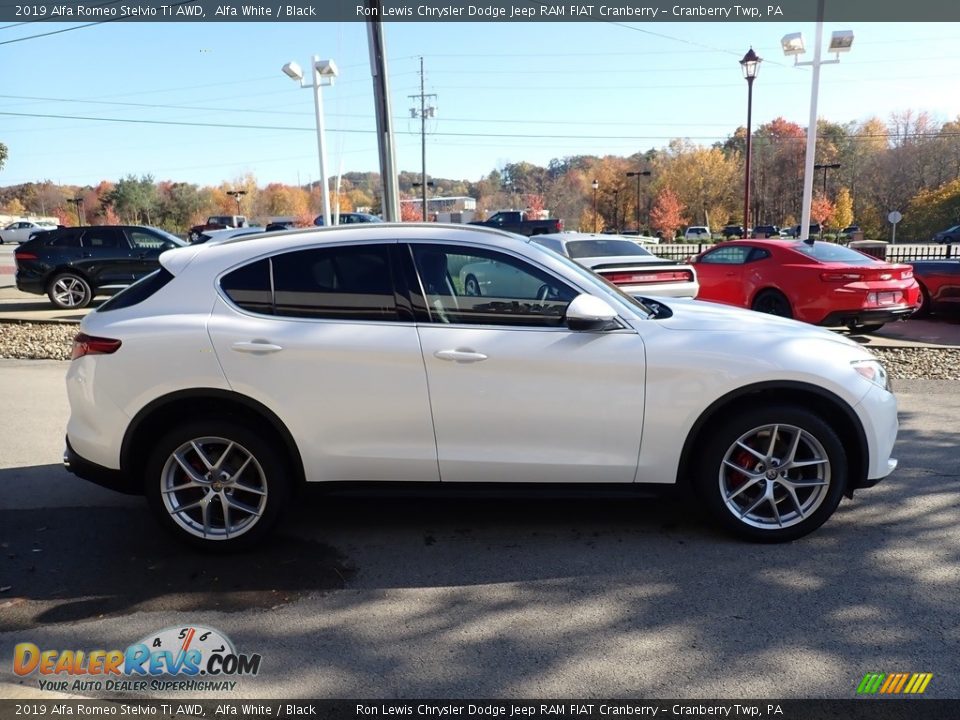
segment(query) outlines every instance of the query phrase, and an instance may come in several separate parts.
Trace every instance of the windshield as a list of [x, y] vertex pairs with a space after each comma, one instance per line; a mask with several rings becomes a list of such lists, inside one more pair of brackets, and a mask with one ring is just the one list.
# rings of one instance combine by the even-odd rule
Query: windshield
[[654, 317], [656, 313], [648, 306], [632, 296], [624, 292], [618, 287], [597, 274], [593, 273], [567, 257], [537, 243], [530, 242], [529, 247], [534, 248], [538, 251], [547, 254], [557, 262], [562, 262], [570, 271], [583, 278], [589, 283], [594, 284], [599, 281], [610, 294], [615, 296], [619, 300], [628, 304], [639, 311], [646, 318]]
[[863, 266], [870, 265], [881, 261], [849, 248], [826, 242], [814, 242], [813, 244], [803, 243], [798, 243], [793, 246], [794, 250], [822, 262], [832, 262]]
[[635, 256], [642, 255], [647, 256], [652, 255], [638, 244], [629, 240], [607, 239], [592, 239], [590, 240], [579, 240], [566, 242], [567, 254], [572, 258], [623, 256]]
[[162, 229], [150, 226], [148, 226], [148, 229], [164, 238], [164, 239], [176, 244], [178, 246], [186, 246], [187, 244], [184, 240]]

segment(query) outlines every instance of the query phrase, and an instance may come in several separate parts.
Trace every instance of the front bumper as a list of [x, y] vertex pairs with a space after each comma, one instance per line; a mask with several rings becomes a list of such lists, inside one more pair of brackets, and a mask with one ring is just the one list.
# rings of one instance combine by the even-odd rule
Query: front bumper
[[130, 482], [130, 478], [122, 471], [104, 467], [83, 458], [73, 449], [68, 438], [66, 438], [63, 462], [65, 469], [80, 478], [109, 489], [126, 494], [134, 495], [142, 494], [142, 489], [138, 484]]

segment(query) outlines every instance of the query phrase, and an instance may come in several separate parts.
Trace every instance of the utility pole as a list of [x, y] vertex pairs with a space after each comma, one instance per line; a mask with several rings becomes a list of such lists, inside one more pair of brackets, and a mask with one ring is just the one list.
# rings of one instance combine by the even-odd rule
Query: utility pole
[[374, 94], [382, 188], [382, 209], [383, 219], [389, 222], [400, 222], [399, 196], [394, 147], [394, 141], [386, 58], [386, 50], [382, 24], [379, 19], [382, 9], [381, 0], [365, 0], [369, 18], [367, 22], [369, 51]]
[[427, 106], [427, 99], [437, 99], [437, 94], [425, 94], [424, 58], [420, 56], [420, 94], [407, 96], [412, 100], [420, 100], [419, 110], [416, 106], [410, 108], [411, 118], [421, 118], [421, 139], [422, 173], [421, 179], [422, 193], [422, 218], [425, 223], [428, 218], [427, 211], [428, 201], [427, 186], [425, 132], [427, 117], [435, 117], [436, 106]]

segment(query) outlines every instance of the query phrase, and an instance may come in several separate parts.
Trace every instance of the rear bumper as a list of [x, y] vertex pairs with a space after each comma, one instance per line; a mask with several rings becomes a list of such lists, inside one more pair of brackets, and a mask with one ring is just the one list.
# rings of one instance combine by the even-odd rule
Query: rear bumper
[[871, 309], [862, 309], [835, 311], [827, 315], [819, 324], [826, 326], [843, 326], [851, 324], [874, 324], [891, 322], [906, 319], [915, 312], [915, 307], [908, 305], [895, 306]]
[[126, 494], [134, 495], [141, 494], [142, 490], [136, 483], [132, 483], [129, 478], [124, 472], [104, 467], [83, 458], [72, 447], [68, 438], [66, 438], [63, 462], [65, 469], [80, 478], [109, 489]]
[[15, 280], [17, 289], [24, 292], [41, 295], [46, 294], [46, 287], [44, 277], [25, 273], [18, 268], [15, 274]]

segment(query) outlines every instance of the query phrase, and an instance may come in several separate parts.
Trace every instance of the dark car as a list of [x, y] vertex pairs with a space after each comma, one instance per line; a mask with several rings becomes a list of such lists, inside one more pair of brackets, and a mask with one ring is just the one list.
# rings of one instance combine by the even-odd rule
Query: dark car
[[960, 225], [954, 225], [933, 235], [933, 241], [942, 244], [950, 244], [954, 242], [960, 241]]
[[775, 225], [759, 225], [753, 229], [753, 237], [761, 239], [766, 238], [775, 238], [779, 237], [780, 231], [779, 227]]
[[19, 290], [35, 294], [47, 294], [53, 304], [61, 309], [75, 309], [85, 307], [98, 295], [109, 295], [121, 290], [159, 267], [158, 257], [163, 251], [187, 244], [177, 237], [157, 228], [141, 226], [123, 226], [106, 225], [59, 229], [42, 232], [17, 248], [14, 254], [16, 265], [16, 284]]
[[[809, 232], [808, 237], [812, 238], [820, 235], [821, 229], [819, 224], [816, 223], [809, 225]], [[787, 231], [788, 237], [795, 238], [800, 237], [800, 233], [801, 225], [795, 225]]]
[[740, 225], [728, 225], [723, 228], [722, 232], [724, 239], [737, 238], [744, 238], [746, 234], [744, 227]]
[[921, 296], [921, 304], [915, 315], [921, 317], [931, 313], [946, 314], [957, 314], [960, 309], [960, 259], [940, 259], [938, 260], [921, 260], [911, 261], [915, 278], [920, 286]]
[[[339, 224], [343, 225], [363, 223], [378, 223], [384, 221], [379, 217], [368, 213], [352, 212], [340, 213]], [[315, 226], [324, 226], [324, 218], [322, 214], [316, 217], [314, 221]]]

